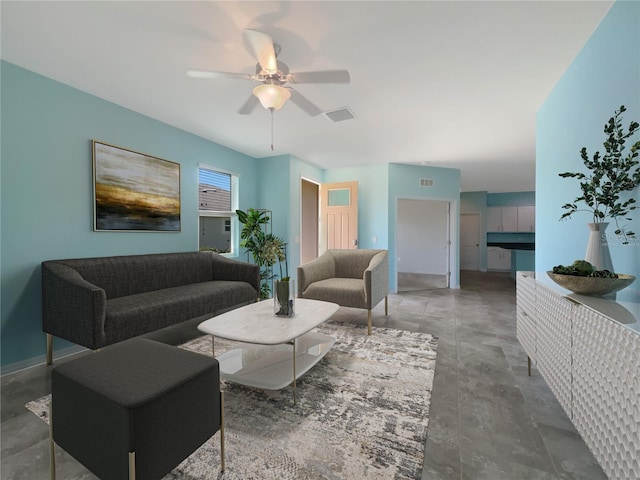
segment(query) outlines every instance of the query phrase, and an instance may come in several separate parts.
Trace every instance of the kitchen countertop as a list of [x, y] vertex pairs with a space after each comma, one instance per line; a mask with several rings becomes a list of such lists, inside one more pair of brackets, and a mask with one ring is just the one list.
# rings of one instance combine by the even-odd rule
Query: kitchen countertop
[[498, 247], [511, 250], [535, 250], [535, 243], [525, 242], [487, 242], [487, 247]]

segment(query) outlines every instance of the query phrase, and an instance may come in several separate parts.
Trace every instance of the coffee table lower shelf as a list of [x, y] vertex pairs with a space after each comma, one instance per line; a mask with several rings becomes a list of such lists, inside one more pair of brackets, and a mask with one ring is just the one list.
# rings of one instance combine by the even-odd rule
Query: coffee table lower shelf
[[335, 342], [335, 338], [318, 332], [309, 332], [295, 339], [295, 362], [294, 358], [294, 345], [290, 344], [271, 345], [262, 345], [238, 343], [238, 347], [228, 351], [216, 357], [219, 362], [221, 376], [226, 380], [246, 386], [270, 390], [278, 390], [293, 384], [295, 396], [295, 381], [303, 375], [321, 360], [329, 351]]

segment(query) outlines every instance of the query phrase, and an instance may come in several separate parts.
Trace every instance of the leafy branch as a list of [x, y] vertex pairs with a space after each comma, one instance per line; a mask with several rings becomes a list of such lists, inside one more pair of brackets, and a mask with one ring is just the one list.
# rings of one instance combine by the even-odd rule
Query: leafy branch
[[[606, 152], [601, 156], [598, 150], [590, 160], [585, 146], [580, 151], [583, 162], [589, 173], [573, 172], [565, 172], [558, 175], [564, 178], [577, 178], [580, 182], [581, 196], [575, 198], [573, 202], [561, 206], [567, 211], [561, 215], [560, 220], [570, 218], [573, 213], [584, 211], [592, 214], [594, 223], [601, 223], [608, 217], [614, 220], [616, 224], [615, 234], [623, 237], [623, 244], [629, 244], [628, 238], [635, 238], [635, 233], [620, 225], [621, 220], [631, 221], [630, 212], [636, 209], [636, 200], [631, 196], [625, 199], [621, 199], [621, 194], [634, 190], [640, 183], [640, 171], [637, 167], [640, 162], [636, 159], [639, 155], [640, 141], [634, 143], [629, 149], [628, 154], [623, 154], [626, 141], [637, 131], [640, 126], [639, 122], [632, 121], [626, 134], [622, 125], [622, 115], [626, 110], [625, 106], [621, 106], [604, 126], [604, 132], [607, 138], [603, 144]], [[581, 202], [586, 204], [581, 208], [577, 205]]]

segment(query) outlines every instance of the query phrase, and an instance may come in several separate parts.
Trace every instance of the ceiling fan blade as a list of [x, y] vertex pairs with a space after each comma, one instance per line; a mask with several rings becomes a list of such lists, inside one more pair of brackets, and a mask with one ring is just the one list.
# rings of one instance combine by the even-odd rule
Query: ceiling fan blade
[[251, 95], [246, 101], [243, 105], [238, 111], [238, 113], [243, 115], [250, 114], [256, 107], [259, 103], [259, 101], [257, 97], [253, 95]]
[[311, 116], [316, 116], [323, 112], [319, 107], [314, 104], [304, 96], [295, 90], [290, 88], [291, 94], [290, 100], [300, 108]]
[[331, 70], [327, 71], [301, 72], [290, 74], [292, 78], [292, 83], [350, 83], [350, 76], [348, 70]]
[[252, 80], [252, 76], [247, 74], [237, 73], [222, 72], [201, 70], [187, 70], [186, 72], [187, 76], [191, 78], [202, 79], [231, 78]]
[[270, 74], [276, 73], [278, 71], [276, 57], [272, 38], [267, 34], [255, 30], [247, 29], [244, 32], [245, 37], [249, 43], [258, 62], [264, 71]]

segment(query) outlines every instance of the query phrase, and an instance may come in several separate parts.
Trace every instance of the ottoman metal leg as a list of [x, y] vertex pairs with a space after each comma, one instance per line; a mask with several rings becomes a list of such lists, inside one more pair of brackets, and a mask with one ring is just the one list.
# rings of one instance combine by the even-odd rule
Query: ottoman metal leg
[[224, 436], [225, 432], [224, 401], [224, 393], [222, 390], [220, 393], [220, 414], [221, 418], [220, 427], [220, 440], [221, 446], [220, 444], [221, 452], [220, 450], [221, 462], [221, 471], [224, 472], [225, 470], [225, 441]]
[[50, 476], [51, 480], [56, 480], [56, 475], [55, 468], [56, 470], [55, 459], [55, 443], [53, 439], [53, 434], [52, 411], [52, 401], [50, 401], [49, 406], [49, 432], [50, 440], [49, 438], [50, 444]]

